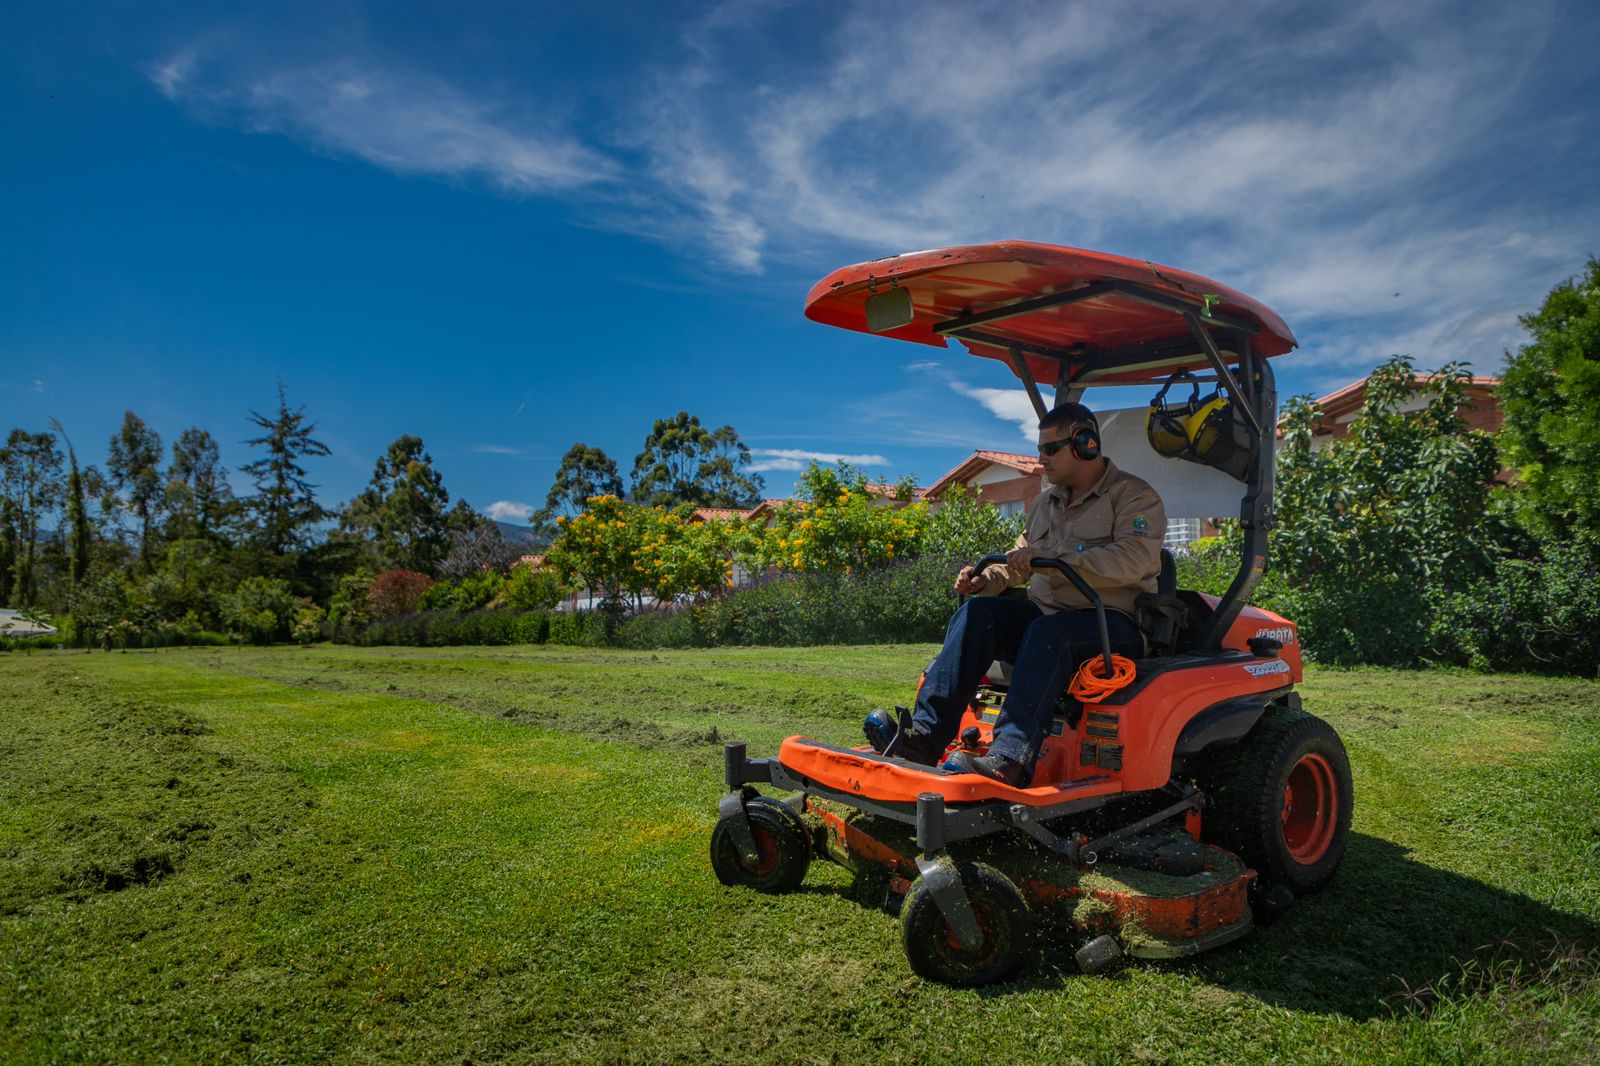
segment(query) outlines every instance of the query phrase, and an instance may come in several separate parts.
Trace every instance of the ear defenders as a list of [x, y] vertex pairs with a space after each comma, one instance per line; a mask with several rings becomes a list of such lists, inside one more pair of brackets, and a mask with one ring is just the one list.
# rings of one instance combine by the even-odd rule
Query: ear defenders
[[1100, 458], [1102, 443], [1097, 425], [1090, 422], [1074, 430], [1068, 439], [1071, 451], [1078, 459], [1087, 461]]
[[[1153, 449], [1162, 456], [1187, 460], [1216, 468], [1241, 481], [1247, 480], [1255, 449], [1253, 436], [1221, 391], [1202, 397], [1198, 380], [1186, 371], [1179, 371], [1167, 380], [1151, 403], [1147, 423], [1147, 438]], [[1192, 383], [1192, 391], [1189, 400], [1167, 404], [1166, 393], [1176, 383], [1185, 378]]]

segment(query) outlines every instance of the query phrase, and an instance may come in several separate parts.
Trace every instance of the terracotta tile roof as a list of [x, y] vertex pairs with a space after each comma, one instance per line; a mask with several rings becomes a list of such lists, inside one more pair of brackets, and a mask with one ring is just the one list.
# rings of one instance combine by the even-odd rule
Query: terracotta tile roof
[[[1368, 378], [1362, 378], [1315, 400], [1314, 404], [1322, 411], [1317, 421], [1316, 432], [1325, 434], [1332, 431], [1332, 426], [1348, 415], [1352, 415], [1364, 406]], [[1493, 398], [1493, 392], [1499, 387], [1501, 378], [1493, 376], [1472, 376], [1468, 381], [1468, 392], [1471, 402], [1487, 402], [1498, 407]], [[1414, 374], [1413, 381], [1419, 389], [1426, 385], [1430, 375]], [[1281, 435], [1282, 417], [1279, 421]]]
[[[866, 486], [867, 490], [875, 495], [892, 498], [896, 492], [897, 486], [892, 484], [867, 482]], [[926, 490], [913, 486], [910, 503], [924, 498]]]
[[700, 507], [695, 508], [691, 516], [692, 520], [701, 521], [727, 521], [737, 518], [744, 518], [749, 516], [750, 512], [734, 508], [718, 508]]
[[1016, 470], [1023, 476], [1043, 476], [1043, 468], [1036, 454], [1006, 452], [991, 450], [977, 450], [959, 465], [937, 480], [922, 493], [923, 498], [934, 499], [941, 495], [953, 485], [968, 480], [987, 466], [1003, 466]]

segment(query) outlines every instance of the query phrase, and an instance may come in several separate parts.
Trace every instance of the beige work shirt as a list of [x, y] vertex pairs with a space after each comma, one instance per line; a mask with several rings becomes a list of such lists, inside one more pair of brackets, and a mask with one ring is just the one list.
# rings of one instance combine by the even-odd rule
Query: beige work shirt
[[[1058, 558], [1072, 566], [1108, 607], [1134, 618], [1136, 596], [1141, 592], [1156, 591], [1166, 524], [1165, 508], [1153, 488], [1141, 478], [1120, 471], [1110, 459], [1106, 459], [1104, 473], [1091, 489], [1069, 502], [1067, 489], [1053, 484], [1035, 500], [1029, 511], [1025, 529], [1016, 542], [1016, 548], [1032, 548], [1038, 556]], [[1091, 606], [1066, 577], [1053, 570], [1035, 570], [1028, 585], [1029, 598], [1045, 613]], [[987, 584], [982, 594], [995, 595], [1017, 582], [1008, 566], [996, 563], [985, 570]]]

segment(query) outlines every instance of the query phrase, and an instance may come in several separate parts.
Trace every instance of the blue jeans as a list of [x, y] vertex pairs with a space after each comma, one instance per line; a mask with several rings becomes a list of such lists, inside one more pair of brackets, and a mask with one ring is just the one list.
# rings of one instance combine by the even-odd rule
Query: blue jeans
[[[987, 596], [971, 598], [952, 615], [942, 650], [927, 671], [914, 709], [912, 733], [928, 737], [942, 749], [954, 739], [962, 717], [991, 663], [998, 659], [1013, 663], [1010, 688], [993, 732], [989, 752], [1032, 768], [1052, 719], [1054, 708], [1081, 661], [1100, 652], [1098, 623], [1093, 609], [1062, 611], [1046, 615], [1028, 599], [1006, 596]], [[1107, 626], [1112, 652], [1135, 658], [1143, 652], [1143, 639], [1136, 625], [1126, 615], [1107, 610]]]

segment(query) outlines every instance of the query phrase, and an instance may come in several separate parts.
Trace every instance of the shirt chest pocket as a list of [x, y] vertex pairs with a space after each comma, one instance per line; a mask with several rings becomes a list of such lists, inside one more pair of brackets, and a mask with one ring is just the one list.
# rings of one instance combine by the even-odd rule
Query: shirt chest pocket
[[1108, 508], [1097, 509], [1084, 514], [1072, 523], [1067, 539], [1069, 550], [1080, 551], [1090, 547], [1111, 543], [1114, 537], [1113, 516]]

